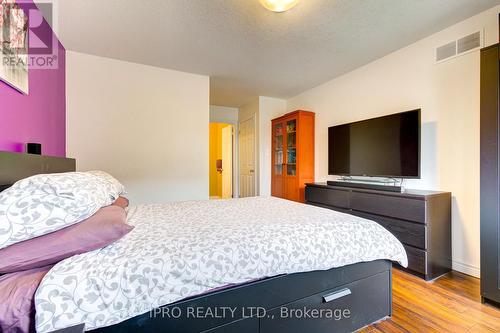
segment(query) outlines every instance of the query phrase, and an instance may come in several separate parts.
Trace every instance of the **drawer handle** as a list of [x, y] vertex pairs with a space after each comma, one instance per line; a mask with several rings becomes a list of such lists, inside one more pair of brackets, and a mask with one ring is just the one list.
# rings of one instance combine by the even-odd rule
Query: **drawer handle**
[[351, 294], [351, 290], [349, 288], [345, 288], [336, 292], [328, 294], [324, 296], [323, 297], [323, 302], [326, 303], [330, 302], [337, 299], [347, 296]]

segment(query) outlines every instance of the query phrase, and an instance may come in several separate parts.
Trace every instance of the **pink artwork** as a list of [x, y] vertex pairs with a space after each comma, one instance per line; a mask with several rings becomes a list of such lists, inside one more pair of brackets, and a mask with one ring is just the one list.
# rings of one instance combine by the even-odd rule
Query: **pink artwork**
[[27, 36], [28, 22], [27, 16], [23, 10], [18, 5], [15, 0], [0, 0], [0, 79], [24, 93], [28, 95], [28, 40]]

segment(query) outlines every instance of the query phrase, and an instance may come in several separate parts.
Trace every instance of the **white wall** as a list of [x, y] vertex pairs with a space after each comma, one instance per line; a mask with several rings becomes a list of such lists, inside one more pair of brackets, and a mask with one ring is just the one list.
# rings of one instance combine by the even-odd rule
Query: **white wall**
[[247, 120], [253, 116], [258, 117], [259, 109], [259, 99], [260, 98], [256, 97], [249, 102], [239, 107], [239, 122], [243, 122], [243, 121]]
[[239, 118], [239, 108], [210, 105], [210, 122], [215, 123], [223, 123], [232, 124], [234, 129], [233, 142], [233, 197], [239, 197], [239, 154], [238, 137], [237, 132], [238, 134]]
[[214, 105], [210, 105], [210, 122], [219, 123], [238, 124], [239, 110], [238, 108], [219, 106]]
[[102, 169], [109, 172], [125, 184], [132, 204], [208, 198], [209, 191], [208, 160], [209, 77], [191, 74], [72, 52], [67, 52], [67, 155], [76, 158], [78, 170]]
[[292, 110], [301, 108], [316, 112], [316, 181], [328, 180], [327, 162], [327, 127], [334, 125], [418, 108], [422, 108], [422, 178], [404, 183], [409, 188], [415, 188], [451, 191], [453, 195], [452, 210], [452, 240], [454, 269], [473, 275], [478, 276], [480, 263], [479, 208], [479, 147], [480, 55], [478, 50], [436, 65], [433, 61], [436, 47], [484, 28], [485, 46], [498, 42], [498, 6], [429, 37], [365, 66], [292, 98], [288, 102], [287, 109]]
[[239, 112], [239, 122], [247, 120], [255, 115], [256, 123], [256, 194], [263, 196], [269, 196], [271, 193], [271, 148], [270, 144], [272, 139], [271, 136], [271, 120], [286, 113], [286, 100], [263, 96], [259, 96], [248, 103], [240, 107]]

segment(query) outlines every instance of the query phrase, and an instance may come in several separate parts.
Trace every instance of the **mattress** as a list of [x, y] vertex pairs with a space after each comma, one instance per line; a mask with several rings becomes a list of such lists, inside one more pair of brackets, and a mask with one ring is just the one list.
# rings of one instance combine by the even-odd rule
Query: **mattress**
[[37, 332], [47, 332], [82, 323], [90, 330], [115, 324], [165, 305], [218, 288], [277, 275], [328, 269], [361, 262], [382, 259], [392, 260], [407, 267], [407, 258], [402, 244], [389, 232], [373, 221], [321, 208], [270, 197], [258, 197], [228, 200], [198, 201], [136, 206], [128, 210], [128, 222], [136, 227], [120, 240], [104, 248], [66, 259], [54, 266], [43, 279], [35, 295]]

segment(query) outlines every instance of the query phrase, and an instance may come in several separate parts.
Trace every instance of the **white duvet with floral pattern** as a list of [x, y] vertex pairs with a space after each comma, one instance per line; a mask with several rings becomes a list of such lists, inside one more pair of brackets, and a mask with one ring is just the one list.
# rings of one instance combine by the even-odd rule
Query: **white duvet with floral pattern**
[[81, 323], [86, 323], [86, 330], [112, 325], [167, 304], [223, 286], [281, 274], [328, 269], [365, 261], [388, 259], [407, 266], [407, 258], [402, 244], [391, 234], [375, 222], [321, 208], [275, 198], [259, 197], [227, 200], [183, 202], [158, 205], [145, 205], [129, 208], [127, 221], [136, 227], [122, 239], [107, 247], [67, 259], [57, 264], [44, 278], [36, 293], [36, 327], [38, 332], [46, 332]]

